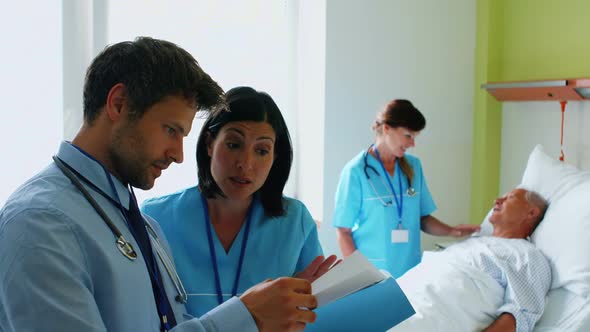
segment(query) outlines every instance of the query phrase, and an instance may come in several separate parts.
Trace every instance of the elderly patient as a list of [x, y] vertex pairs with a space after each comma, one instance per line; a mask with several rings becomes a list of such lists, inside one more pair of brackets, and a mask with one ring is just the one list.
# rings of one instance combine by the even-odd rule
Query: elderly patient
[[475, 236], [449, 247], [443, 251], [425, 254], [424, 261], [397, 280], [418, 313], [390, 331], [532, 331], [536, 323], [543, 313], [546, 294], [551, 284], [551, 275], [549, 263], [540, 251], [527, 239], [542, 219], [548, 203], [537, 193], [518, 188], [495, 200], [493, 211], [489, 219], [494, 228], [491, 236]]

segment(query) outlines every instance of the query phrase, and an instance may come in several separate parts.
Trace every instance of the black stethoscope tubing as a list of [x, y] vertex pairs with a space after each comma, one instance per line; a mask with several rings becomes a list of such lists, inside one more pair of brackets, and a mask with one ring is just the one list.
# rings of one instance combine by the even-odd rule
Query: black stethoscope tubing
[[[104, 211], [90, 194], [87, 189], [83, 186], [81, 182], [73, 173], [63, 162], [62, 160], [55, 156], [52, 156], [53, 160], [64, 175], [66, 175], [79, 190], [94, 209], [101, 217], [110, 229], [116, 238], [116, 242], [118, 249], [122, 242], [126, 244], [126, 245], [131, 246], [131, 244], [125, 239], [120, 230], [116, 227], [112, 221]], [[124, 253], [129, 259], [134, 260], [137, 256], [132, 247], [131, 249], [135, 255], [134, 259], [130, 257]]]
[[[132, 261], [136, 260], [137, 255], [130, 242], [125, 239], [121, 232], [112, 221], [105, 212], [82, 184], [78, 177], [74, 173], [59, 157], [53, 156], [53, 160], [62, 172], [74, 185], [83, 195], [107, 225], [116, 239], [116, 245], [123, 255]], [[157, 243], [156, 252], [172, 280], [178, 294], [174, 299], [181, 303], [187, 303], [188, 297], [178, 274], [170, 258], [165, 256], [158, 247], [162, 245], [156, 235], [155, 230], [147, 222], [148, 230]], [[121, 204], [106, 196], [104, 196], [114, 204], [118, 206]], [[94, 184], [89, 182], [89, 185], [96, 187]], [[102, 194], [100, 190], [97, 191]]]
[[371, 165], [368, 164], [368, 159], [369, 151], [372, 146], [373, 145], [371, 145], [364, 154], [364, 165], [363, 170], [367, 179], [370, 180], [368, 169], [372, 170], [373, 172], [379, 176], [379, 174], [375, 168]]
[[[368, 164], [368, 159], [369, 151], [373, 145], [372, 143], [367, 150], [365, 152], [363, 157], [364, 161], [364, 165], [363, 170], [366, 177], [368, 181], [372, 182], [370, 175], [369, 177], [369, 171], [367, 170], [372, 170], [376, 175], [380, 177], [380, 175], [378, 171], [373, 166]], [[408, 188], [406, 192], [408, 196], [412, 197], [416, 194], [415, 190], [411, 185], [409, 177], [408, 180]], [[392, 204], [392, 202], [388, 201], [386, 205], [388, 206]]]

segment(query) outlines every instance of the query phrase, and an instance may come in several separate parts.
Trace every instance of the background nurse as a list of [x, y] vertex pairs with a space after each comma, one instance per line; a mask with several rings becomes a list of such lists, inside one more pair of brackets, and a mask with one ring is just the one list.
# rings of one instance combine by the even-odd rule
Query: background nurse
[[375, 142], [365, 151], [361, 152], [346, 164], [341, 173], [335, 199], [335, 207], [333, 223], [337, 230], [337, 238], [342, 253], [345, 257], [358, 249], [379, 268], [388, 270], [394, 277], [398, 277], [421, 261], [420, 230], [433, 235], [459, 237], [468, 235], [479, 229], [477, 225], [465, 225], [449, 226], [431, 215], [436, 208], [424, 177], [420, 159], [405, 152], [415, 145], [415, 138], [426, 125], [425, 116], [407, 100], [397, 99], [388, 103], [383, 111], [379, 113], [373, 126], [375, 133]]

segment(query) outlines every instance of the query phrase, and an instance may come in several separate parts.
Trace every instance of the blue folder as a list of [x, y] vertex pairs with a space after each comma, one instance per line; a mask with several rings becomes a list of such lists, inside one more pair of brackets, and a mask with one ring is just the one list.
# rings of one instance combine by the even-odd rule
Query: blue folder
[[414, 314], [415, 311], [409, 302], [406, 296], [393, 278], [388, 278], [380, 282], [339, 299], [316, 309], [317, 317], [315, 322], [307, 325], [305, 331], [319, 331], [323, 332], [336, 331], [346, 331], [383, 332], [400, 323]]

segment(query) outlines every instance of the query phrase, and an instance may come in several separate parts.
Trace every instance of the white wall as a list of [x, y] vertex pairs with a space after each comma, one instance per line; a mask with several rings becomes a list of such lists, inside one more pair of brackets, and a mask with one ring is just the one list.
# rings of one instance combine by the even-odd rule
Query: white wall
[[[411, 99], [427, 118], [427, 127], [417, 140], [417, 147], [411, 152], [421, 158], [431, 191], [439, 208], [434, 215], [451, 224], [468, 223], [471, 167], [473, 92], [475, 33], [475, 2], [471, 0], [440, 1], [436, 0], [377, 0], [371, 1], [333, 0], [327, 2], [326, 13], [325, 105], [323, 163], [316, 163], [314, 169], [301, 173], [302, 181], [307, 188], [302, 190], [315, 190], [322, 193], [323, 212], [320, 236], [325, 253], [338, 253], [332, 221], [335, 191], [340, 171], [346, 162], [373, 141], [373, 135], [370, 126], [376, 114], [387, 101], [394, 98]], [[432, 248], [432, 239], [425, 238], [424, 247]], [[317, 171], [322, 173], [323, 181], [307, 180], [317, 178]], [[303, 146], [298, 149], [317, 148], [312, 145]]]
[[[269, 93], [280, 107], [292, 133], [293, 140], [297, 140], [297, 118], [293, 112], [296, 88], [294, 35], [290, 1], [262, 0], [235, 1], [185, 0], [135, 0], [119, 1], [97, 0], [50, 0], [42, 2], [27, 0], [16, 3], [1, 0], [9, 10], [3, 12], [0, 25], [6, 33], [3, 40], [4, 52], [0, 55], [1, 81], [5, 110], [0, 117], [0, 139], [7, 144], [2, 145], [2, 164], [8, 167], [0, 193], [0, 206], [19, 185], [50, 162], [50, 158], [62, 139], [72, 140], [82, 123], [82, 94], [85, 71], [91, 61], [106, 45], [146, 35], [173, 41], [191, 52], [207, 72], [226, 89], [239, 85], [249, 85]], [[196, 169], [194, 153], [198, 134], [203, 120], [198, 118], [185, 145], [185, 163], [171, 168], [158, 180], [154, 189], [148, 192], [138, 190], [138, 199], [161, 195], [196, 184]], [[285, 193], [295, 194], [295, 181], [288, 181]], [[297, 173], [296, 161], [291, 175]]]
[[0, 28], [2, 32], [2, 52], [0, 52], [0, 88], [2, 100], [2, 110], [0, 114], [0, 130], [1, 152], [0, 163], [3, 169], [2, 184], [0, 188], [0, 209], [4, 204], [7, 198], [20, 185], [51, 162], [51, 156], [56, 152], [62, 136], [62, 52], [61, 0], [45, 1], [26, 0], [22, 1], [1, 1], [4, 9], [0, 14]]
[[[504, 102], [502, 106], [502, 141], [500, 187], [500, 193], [504, 193], [510, 190], [520, 183], [529, 155], [535, 145], [542, 144], [546, 152], [558, 159], [560, 154], [561, 109], [558, 102]], [[571, 101], [566, 104], [564, 134], [564, 148], [565, 162], [572, 164], [584, 170], [590, 170], [590, 124], [590, 102]]]
[[[297, 0], [289, 1], [253, 0], [246, 3], [231, 1], [170, 1], [165, 4], [158, 1], [92, 2], [83, 6], [67, 0], [62, 10], [73, 10], [93, 24], [85, 27], [84, 34], [93, 40], [72, 34], [64, 44], [64, 51], [83, 55], [85, 63], [106, 44], [145, 35], [173, 40], [194, 54], [204, 68], [226, 88], [241, 84], [248, 84], [271, 93], [285, 114], [297, 146], [295, 154], [299, 166], [291, 176], [297, 178], [294, 193], [307, 204], [314, 217], [323, 221], [320, 236], [327, 253], [337, 252], [332, 221], [333, 198], [340, 170], [347, 160], [369, 145], [373, 138], [369, 125], [385, 102], [393, 98], [410, 98], [426, 115], [428, 123], [413, 152], [422, 159], [431, 190], [439, 207], [435, 215], [450, 223], [468, 222], [471, 153], [473, 68], [475, 5], [471, 0], [440, 1], [436, 0], [376, 0], [366, 1], [344, 0]], [[6, 143], [3, 148], [3, 164], [31, 167], [25, 178], [10, 177], [4, 187], [8, 193], [49, 161], [35, 156], [51, 156], [62, 137], [62, 56], [61, 1], [53, 0], [44, 5], [35, 1], [26, 1], [7, 12], [2, 23], [5, 31], [17, 29], [24, 34], [15, 39], [8, 39], [6, 49], [15, 49], [19, 52], [4, 52], [0, 63], [7, 64], [3, 81], [8, 110], [18, 110], [8, 122], [2, 121], [3, 133], [7, 133], [5, 126], [23, 122], [26, 131], [1, 137], [5, 142], [36, 132], [17, 147]], [[144, 198], [169, 192], [196, 182], [193, 152], [198, 128], [189, 137], [186, 148], [186, 163], [167, 172], [157, 183], [157, 191], [137, 194]], [[81, 108], [79, 91], [63, 94], [67, 100], [66, 111]], [[67, 77], [69, 83], [76, 74], [81, 79], [86, 66], [81, 63]], [[28, 98], [31, 92], [18, 87], [32, 85], [36, 98]], [[28, 31], [35, 21], [45, 28]], [[47, 120], [32, 122], [31, 118], [39, 119], [40, 114], [48, 115]], [[64, 128], [66, 137], [78, 127]], [[24, 96], [15, 98], [9, 94], [20, 91]], [[221, 21], [229, 23], [224, 26], [212, 23]], [[54, 68], [42, 74], [41, 68]], [[265, 50], [267, 56], [260, 56], [260, 50]], [[43, 48], [43, 54], [32, 52]], [[48, 151], [33, 154], [41, 148]], [[22, 50], [32, 51], [27, 57]]]

